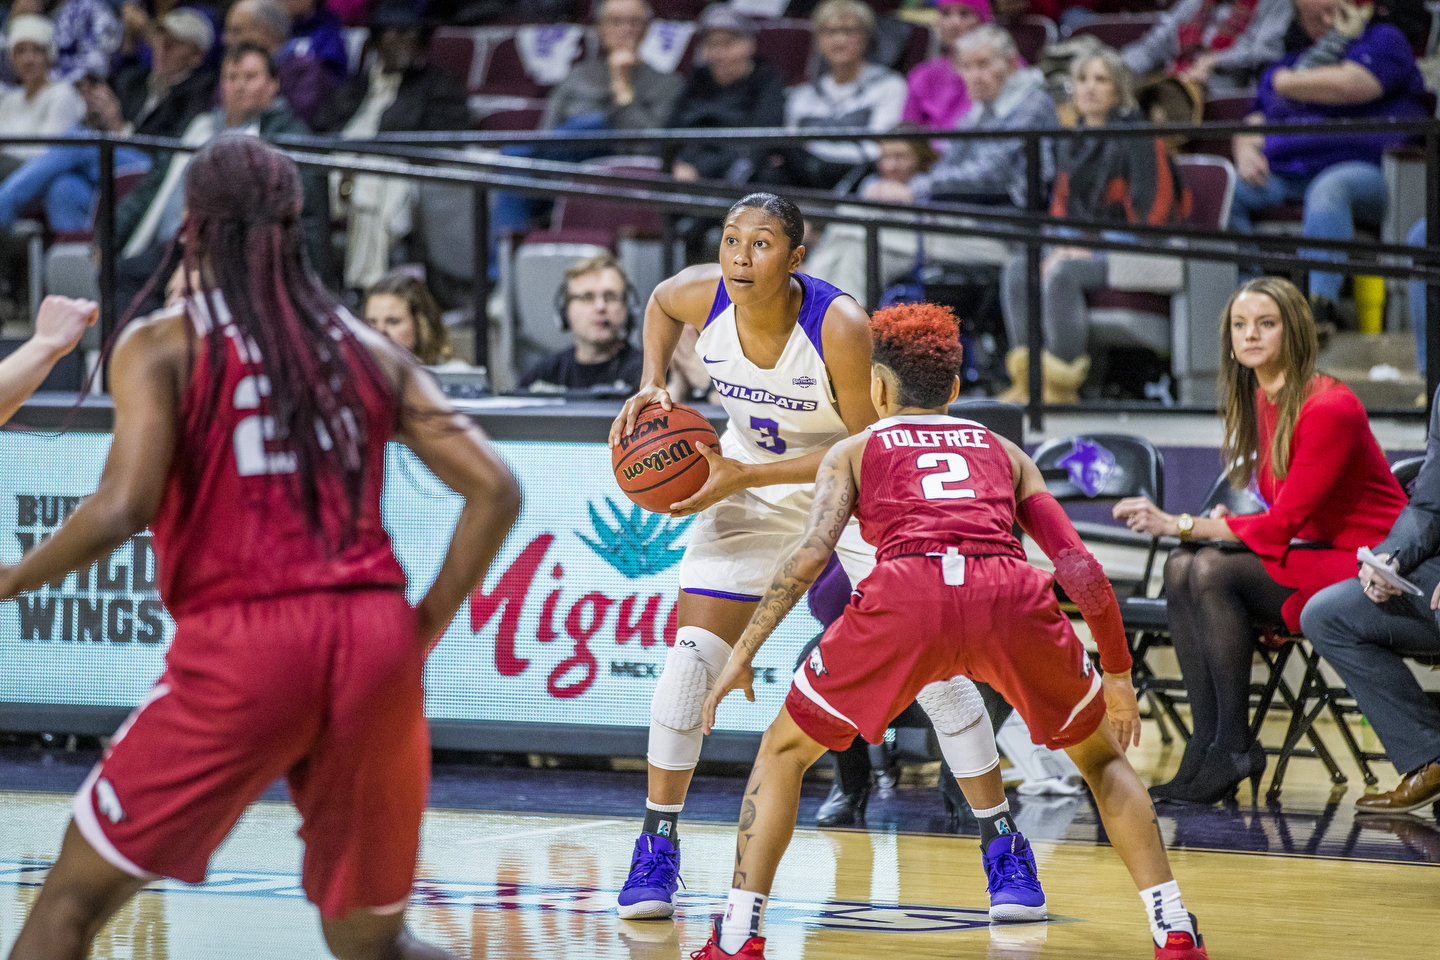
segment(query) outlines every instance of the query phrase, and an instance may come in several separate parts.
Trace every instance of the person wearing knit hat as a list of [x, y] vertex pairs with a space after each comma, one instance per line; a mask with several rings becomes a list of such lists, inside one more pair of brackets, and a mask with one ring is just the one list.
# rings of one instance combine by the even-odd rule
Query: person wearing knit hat
[[[54, 24], [48, 18], [30, 13], [11, 17], [6, 30], [6, 46], [12, 66], [21, 86], [0, 96], [0, 137], [55, 136], [63, 133], [81, 120], [84, 114], [84, 104], [72, 84], [51, 81], [50, 75], [56, 56]], [[42, 146], [12, 146], [0, 151], [0, 177], [7, 176], [28, 158], [44, 151]]]
[[954, 50], [956, 41], [979, 25], [993, 22], [994, 18], [989, 0], [935, 0], [939, 15], [936, 25], [940, 52], [938, 56], [913, 68], [907, 78], [908, 93], [902, 116], [904, 122], [936, 130], [953, 129], [958, 121], [970, 108], [971, 102], [959, 72]]

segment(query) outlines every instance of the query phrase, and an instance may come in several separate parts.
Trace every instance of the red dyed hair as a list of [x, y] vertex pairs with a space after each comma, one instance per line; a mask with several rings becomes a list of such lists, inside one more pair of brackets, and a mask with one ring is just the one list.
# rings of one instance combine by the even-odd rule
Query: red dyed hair
[[894, 305], [877, 311], [872, 315], [870, 325], [874, 343], [873, 362], [889, 368], [899, 380], [899, 403], [908, 407], [937, 408], [947, 403], [952, 385], [962, 363], [962, 348], [959, 336], [959, 323], [950, 306], [921, 302]]

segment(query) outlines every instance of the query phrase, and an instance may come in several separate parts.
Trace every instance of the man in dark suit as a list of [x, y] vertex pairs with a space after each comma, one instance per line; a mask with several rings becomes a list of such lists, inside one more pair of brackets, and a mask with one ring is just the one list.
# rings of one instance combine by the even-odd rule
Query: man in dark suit
[[1409, 504], [1397, 519], [1388, 537], [1374, 550], [1391, 568], [1423, 590], [1422, 597], [1403, 593], [1363, 564], [1357, 576], [1327, 588], [1311, 599], [1301, 614], [1301, 628], [1307, 637], [1341, 677], [1378, 736], [1403, 780], [1393, 791], [1363, 796], [1356, 802], [1356, 813], [1403, 813], [1423, 809], [1440, 800], [1440, 707], [1423, 689], [1405, 661], [1413, 657], [1440, 663], [1440, 626], [1436, 612], [1440, 605], [1440, 399], [1439, 395], [1430, 420], [1425, 460], [1415, 481]]

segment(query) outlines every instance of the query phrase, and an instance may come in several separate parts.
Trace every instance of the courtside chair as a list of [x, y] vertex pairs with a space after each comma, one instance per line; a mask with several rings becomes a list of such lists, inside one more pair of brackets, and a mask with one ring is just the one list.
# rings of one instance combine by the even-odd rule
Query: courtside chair
[[[1034, 458], [1049, 491], [1060, 503], [1112, 503], [1129, 496], [1144, 496], [1163, 508], [1164, 470], [1162, 453], [1145, 438], [1126, 434], [1081, 434], [1048, 441], [1035, 450]], [[1143, 659], [1148, 646], [1138, 648], [1135, 644], [1155, 631], [1167, 632], [1163, 600], [1146, 596], [1161, 539], [1138, 534], [1107, 523], [1080, 521], [1074, 523], [1083, 540], [1145, 549], [1146, 555], [1141, 575], [1129, 590], [1117, 590], [1124, 626], [1132, 644], [1137, 698], [1150, 694], [1151, 716], [1157, 720], [1163, 742], [1172, 742], [1165, 718], [1185, 729], [1173, 705], [1152, 682], [1155, 675]], [[1076, 613], [1066, 601], [1067, 613]], [[1131, 625], [1139, 617], [1140, 626]]]

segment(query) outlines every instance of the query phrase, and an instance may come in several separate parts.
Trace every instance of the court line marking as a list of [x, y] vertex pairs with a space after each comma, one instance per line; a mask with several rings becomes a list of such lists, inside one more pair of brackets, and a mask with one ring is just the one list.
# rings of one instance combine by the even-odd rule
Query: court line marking
[[[987, 907], [955, 906], [781, 897], [770, 901], [769, 921], [778, 924], [891, 934], [930, 934], [991, 930]], [[450, 908], [613, 916], [616, 891], [611, 888], [502, 882], [497, 880], [461, 881], [430, 878], [418, 876], [408, 904], [415, 908]], [[194, 886], [166, 878], [155, 881], [141, 890], [142, 895], [162, 895], [256, 897], [300, 901], [306, 896], [295, 874], [260, 871], [214, 870], [204, 884]], [[32, 860], [0, 860], [0, 888], [40, 886], [50, 865]], [[719, 902], [712, 895], [687, 891], [676, 896], [680, 919], [709, 918]], [[1079, 919], [1051, 914], [1048, 923], [1075, 923]], [[1038, 923], [1015, 926], [1021, 930], [1037, 927]]]
[[595, 820], [518, 832], [510, 832], [486, 834], [454, 842], [459, 846], [487, 844], [500, 840], [510, 840], [563, 833], [622, 824], [628, 821], [614, 819], [609, 820]]

